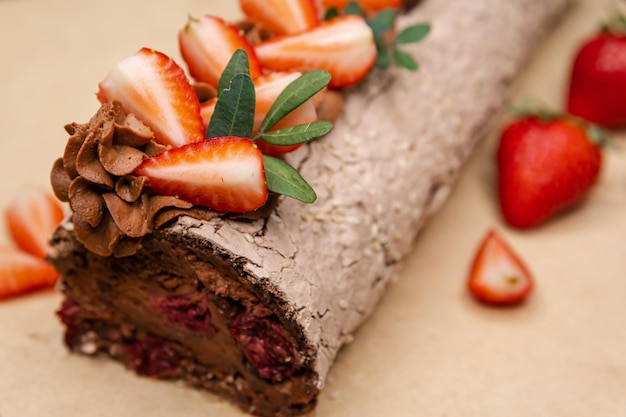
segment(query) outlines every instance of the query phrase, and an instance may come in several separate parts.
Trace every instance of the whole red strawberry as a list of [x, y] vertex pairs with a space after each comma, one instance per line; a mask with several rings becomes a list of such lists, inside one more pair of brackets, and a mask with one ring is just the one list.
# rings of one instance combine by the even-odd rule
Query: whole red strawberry
[[541, 224], [555, 215], [577, 204], [585, 197], [596, 182], [602, 165], [602, 154], [599, 145], [593, 143], [586, 127], [574, 121], [562, 117], [550, 118], [543, 118], [536, 116], [527, 116], [511, 122], [502, 133], [497, 155], [499, 182], [499, 197], [502, 214], [507, 222], [514, 227], [527, 228]]
[[567, 101], [567, 109], [571, 114], [587, 120], [593, 123], [609, 127], [626, 126], [626, 19], [620, 19], [618, 24], [606, 28], [583, 42], [576, 55], [573, 63]]

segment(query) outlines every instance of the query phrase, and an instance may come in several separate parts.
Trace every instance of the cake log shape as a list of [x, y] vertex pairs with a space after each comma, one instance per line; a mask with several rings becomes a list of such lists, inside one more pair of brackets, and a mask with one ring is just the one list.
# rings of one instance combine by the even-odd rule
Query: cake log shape
[[[423, 42], [405, 47], [421, 63], [418, 73], [395, 69], [384, 73], [374, 72], [361, 86], [348, 92], [344, 112], [329, 135], [300, 149], [288, 157], [318, 193], [317, 203], [310, 205], [282, 198], [269, 218], [251, 222], [217, 219], [205, 222], [184, 216], [144, 239], [142, 249], [132, 258], [104, 258], [86, 252], [73, 237], [71, 224], [66, 224], [56, 233], [51, 261], [62, 272], [63, 290], [68, 298], [65, 312], [83, 308], [84, 312], [65, 319], [73, 349], [93, 354], [93, 346], [125, 361], [119, 347], [139, 337], [143, 346], [155, 346], [165, 342], [182, 365], [164, 375], [187, 380], [228, 396], [251, 412], [262, 415], [290, 415], [310, 411], [339, 350], [374, 309], [428, 217], [436, 213], [446, 199], [466, 159], [501, 106], [515, 77], [539, 42], [568, 4], [570, 0], [547, 0], [543, 2], [480, 0], [474, 2], [427, 0], [400, 19], [400, 26], [429, 21], [433, 30]], [[184, 343], [191, 337], [179, 329], [167, 332], [149, 308], [150, 303], [124, 291], [133, 289], [133, 278], [149, 287], [146, 293], [150, 296], [149, 278], [168, 268], [154, 258], [170, 261], [169, 276], [181, 261], [176, 283], [158, 283], [152, 296], [171, 300], [161, 306], [176, 308], [177, 294], [192, 294], [198, 278], [213, 303], [225, 297], [227, 304], [234, 300], [232, 309], [211, 307], [212, 316], [223, 314], [216, 324], [207, 323], [202, 337], [230, 331], [223, 348], [238, 350], [239, 368], [226, 366], [220, 375], [200, 380], [197, 373], [208, 372], [197, 352]], [[233, 323], [252, 310], [286, 332], [285, 341], [295, 349], [293, 374], [278, 378], [255, 365], [237, 342], [243, 339], [231, 330]], [[280, 406], [263, 403], [263, 390], [279, 393], [266, 396], [286, 402]], [[144, 277], [138, 277], [132, 261], [142, 261]], [[172, 284], [172, 294], [167, 295], [167, 286]], [[106, 296], [106, 291], [113, 291], [115, 298]]]

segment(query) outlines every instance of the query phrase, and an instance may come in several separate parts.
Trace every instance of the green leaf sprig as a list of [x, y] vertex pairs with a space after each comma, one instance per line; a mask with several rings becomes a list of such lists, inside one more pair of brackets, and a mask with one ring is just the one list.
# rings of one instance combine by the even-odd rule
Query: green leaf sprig
[[359, 15], [366, 16], [366, 20], [373, 32], [378, 54], [376, 62], [376, 67], [382, 69], [387, 69], [393, 64], [412, 71], [416, 71], [419, 66], [417, 61], [410, 55], [402, 50], [399, 46], [413, 43], [417, 43], [426, 37], [430, 31], [431, 27], [428, 23], [421, 23], [409, 26], [396, 35], [394, 32], [395, 23], [397, 15], [397, 11], [391, 8], [384, 9], [371, 17], [367, 17], [366, 14], [356, 1], [350, 1], [342, 11], [334, 7], [329, 8], [325, 14], [325, 19], [330, 19], [341, 14], [348, 15]]
[[[236, 136], [249, 138], [253, 141], [261, 139], [272, 145], [287, 146], [305, 143], [325, 135], [332, 129], [333, 125], [327, 121], [318, 121], [275, 130], [270, 130], [283, 118], [328, 85], [331, 77], [327, 71], [319, 70], [307, 72], [289, 84], [279, 95], [268, 112], [256, 134], [252, 135], [254, 120], [256, 98], [253, 81], [250, 75], [248, 57], [245, 51], [240, 49], [233, 54], [218, 83], [218, 95], [214, 113], [209, 123], [205, 137], [209, 139], [221, 136]], [[267, 186], [270, 191], [288, 196], [306, 203], [313, 203], [316, 199], [316, 193], [296, 169], [280, 158], [263, 155], [263, 159]]]

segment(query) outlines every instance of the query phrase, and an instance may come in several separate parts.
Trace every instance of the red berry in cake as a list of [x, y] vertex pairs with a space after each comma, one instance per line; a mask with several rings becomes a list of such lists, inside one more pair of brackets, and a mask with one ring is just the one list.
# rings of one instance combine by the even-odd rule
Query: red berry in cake
[[[274, 72], [259, 77], [254, 81], [255, 89], [256, 104], [255, 109], [254, 124], [252, 135], [258, 132], [263, 120], [281, 92], [293, 81], [297, 79], [301, 74], [297, 72]], [[271, 129], [274, 130], [313, 122], [318, 120], [317, 113], [312, 99], [309, 99], [286, 116]], [[261, 139], [255, 141], [259, 148], [264, 154], [272, 156], [279, 156], [292, 151], [300, 147], [302, 145], [278, 146], [269, 144]], [[204, 122], [207, 126], [213, 114], [217, 100], [216, 98], [201, 104], [201, 111]]]
[[170, 343], [155, 336], [148, 334], [141, 338], [128, 342], [122, 343], [120, 352], [118, 354], [124, 362], [138, 374], [143, 376], [164, 378], [173, 377], [177, 374], [180, 363], [182, 359], [180, 354], [171, 347]]
[[169, 57], [162, 53], [148, 48], [143, 48], [135, 54], [119, 62], [99, 85], [98, 99], [103, 102], [119, 101], [127, 112], [132, 113], [154, 131], [156, 141], [162, 144], [176, 147], [189, 143], [204, 140], [204, 129], [200, 112], [200, 103], [182, 68]]
[[474, 259], [467, 284], [470, 292], [478, 300], [487, 304], [498, 305], [508, 305], [520, 303], [529, 295], [533, 287], [533, 279], [528, 269], [513, 250], [497, 232], [490, 230], [481, 243]]
[[67, 347], [71, 348], [75, 345], [80, 342], [80, 337], [81, 333], [79, 316], [81, 309], [77, 303], [67, 297], [63, 302], [60, 308], [56, 312], [57, 316], [65, 326], [64, 341]]
[[37, 257], [21, 251], [16, 248], [5, 246], [0, 246], [0, 299], [9, 297], [39, 289], [53, 286], [56, 282], [58, 278], [58, 274], [56, 270], [44, 260]]
[[253, 79], [261, 74], [261, 67], [255, 56], [253, 48], [237, 27], [226, 22], [221, 18], [209, 15], [198, 18], [190, 17], [185, 27], [179, 31], [178, 40], [181, 54], [189, 69], [190, 75], [197, 81], [206, 82], [217, 89], [219, 79], [234, 52], [239, 49], [243, 49], [248, 55], [250, 75]]
[[306, 31], [316, 26], [320, 23], [320, 19], [315, 0], [240, 0], [240, 4], [243, 12], [249, 19], [255, 22], [262, 23], [265, 29], [269, 30], [273, 35], [291, 35]]
[[294, 347], [288, 338], [285, 330], [274, 318], [266, 317], [257, 317], [249, 312], [245, 312], [238, 316], [231, 326], [231, 335], [242, 347], [247, 358], [257, 370], [262, 378], [278, 381], [282, 381], [293, 373], [296, 362]]
[[60, 202], [49, 191], [42, 189], [33, 189], [28, 191], [24, 191], [7, 206], [4, 213], [8, 232], [15, 243], [20, 249], [32, 255], [42, 259], [46, 256], [49, 246], [49, 241], [53, 233], [64, 218], [63, 208]]
[[255, 46], [257, 56], [263, 67], [273, 71], [308, 71], [318, 69], [323, 69], [329, 72], [332, 77], [328, 87], [340, 88], [355, 84], [364, 78], [374, 66], [377, 56], [377, 50], [372, 31], [362, 16], [348, 15], [333, 18], [308, 31], [296, 35], [277, 37], [261, 43]]
[[212, 334], [216, 331], [211, 320], [211, 314], [207, 298], [198, 299], [192, 301], [189, 296], [183, 295], [172, 295], [162, 299], [155, 301], [156, 306], [161, 312], [169, 323], [175, 324], [184, 328], [191, 332], [198, 333]]
[[584, 41], [577, 51], [572, 67], [567, 102], [567, 109], [569, 113], [587, 120], [593, 123], [609, 127], [626, 126], [626, 58], [626, 20], [622, 19], [620, 24], [613, 28], [608, 28], [596, 34]]
[[529, 116], [514, 121], [505, 128], [501, 136], [497, 155], [499, 183], [498, 187], [501, 211], [506, 221], [514, 227], [527, 228], [536, 226], [581, 202], [589, 193], [598, 180], [602, 162], [601, 148], [591, 140], [587, 129], [579, 124], [562, 117], [550, 118], [542, 118], [535, 116]]
[[164, 195], [176, 196], [193, 204], [205, 206], [219, 211], [232, 212], [247, 212], [255, 210], [264, 205], [268, 196], [262, 154], [254, 143], [246, 138], [229, 136], [206, 140], [171, 149], [145, 161], [135, 170], [135, 174], [148, 177], [148, 187], [157, 193]]

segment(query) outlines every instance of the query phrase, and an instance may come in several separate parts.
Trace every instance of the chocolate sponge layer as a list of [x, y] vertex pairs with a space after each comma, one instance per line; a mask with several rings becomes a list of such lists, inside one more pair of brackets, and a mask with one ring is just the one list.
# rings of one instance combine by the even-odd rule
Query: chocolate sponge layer
[[308, 205], [282, 198], [269, 218], [250, 222], [221, 219], [202, 221], [182, 216], [161, 230], [146, 237], [137, 255], [122, 259], [99, 257], [86, 251], [74, 239], [70, 222], [58, 231], [51, 260], [62, 273], [66, 301], [59, 314], [67, 327], [66, 342], [75, 350], [90, 354], [103, 352], [116, 357], [141, 374], [184, 379], [227, 396], [247, 410], [263, 416], [299, 414], [311, 409], [340, 348], [373, 310], [423, 225], [443, 204], [469, 155], [490, 121], [501, 106], [516, 75], [569, 0], [532, 1], [526, 0], [425, 0], [400, 19], [400, 25], [429, 21], [433, 29], [424, 42], [402, 48], [417, 58], [421, 66], [417, 73], [393, 68], [385, 73], [373, 72], [361, 86], [348, 92], [345, 110], [329, 135], [298, 150], [288, 157], [318, 193], [317, 203]]

